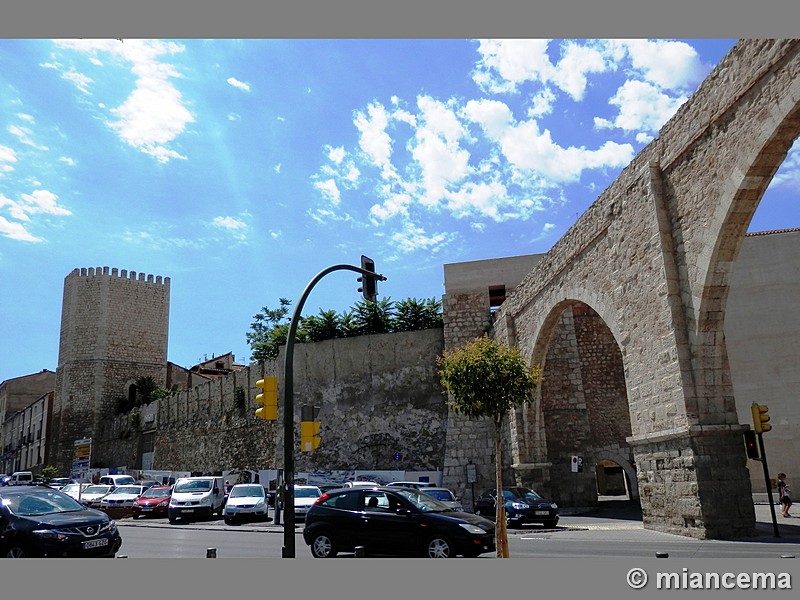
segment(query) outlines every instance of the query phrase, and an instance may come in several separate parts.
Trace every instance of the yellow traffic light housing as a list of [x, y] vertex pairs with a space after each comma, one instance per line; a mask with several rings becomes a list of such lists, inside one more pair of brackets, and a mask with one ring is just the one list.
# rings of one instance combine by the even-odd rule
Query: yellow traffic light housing
[[768, 414], [768, 407], [754, 402], [751, 407], [752, 415], [753, 417], [754, 431], [758, 434], [772, 430], [772, 426], [769, 424], [770, 418]]
[[316, 420], [319, 411], [319, 407], [307, 405], [301, 406], [301, 421], [300, 425], [301, 441], [300, 450], [303, 452], [312, 452], [316, 450], [319, 445], [321, 440], [319, 435], [320, 427], [320, 422]]
[[301, 452], [312, 452], [316, 450], [320, 443], [319, 430], [320, 432], [320, 422], [316, 421], [301, 421]]
[[263, 391], [255, 397], [255, 403], [263, 405], [255, 411], [255, 416], [264, 420], [273, 421], [277, 420], [278, 395], [277, 382], [277, 377], [271, 376], [257, 381], [255, 386]]

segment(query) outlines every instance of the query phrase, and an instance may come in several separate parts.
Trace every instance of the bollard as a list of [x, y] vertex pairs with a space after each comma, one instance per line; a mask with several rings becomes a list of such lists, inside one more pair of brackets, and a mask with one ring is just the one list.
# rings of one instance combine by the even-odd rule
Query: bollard
[[355, 557], [358, 558], [364, 558], [366, 555], [364, 546], [356, 546], [355, 549]]
[[668, 558], [669, 556], [670, 555], [666, 552], [656, 552], [655, 555], [656, 558]]
[[206, 553], [206, 558], [216, 558], [217, 556], [216, 552], [216, 548], [207, 548]]

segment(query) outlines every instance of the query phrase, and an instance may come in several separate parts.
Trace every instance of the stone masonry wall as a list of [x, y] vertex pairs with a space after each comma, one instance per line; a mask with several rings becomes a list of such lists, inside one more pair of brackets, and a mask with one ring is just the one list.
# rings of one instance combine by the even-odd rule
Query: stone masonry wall
[[[437, 378], [435, 358], [443, 352], [442, 329], [358, 337], [295, 345], [294, 367], [296, 472], [348, 470], [442, 471], [444, 461], [447, 418], [447, 405]], [[283, 460], [282, 393], [284, 354], [276, 361], [254, 364], [244, 370], [176, 394], [135, 411], [152, 415], [150, 430], [155, 432], [154, 469], [210, 472], [243, 469], [259, 470], [281, 468]], [[106, 466], [129, 465], [143, 428], [130, 425], [148, 420], [124, 415], [103, 420], [103, 439], [98, 445], [98, 460]], [[255, 382], [266, 375], [279, 376], [279, 421], [268, 422], [255, 418]], [[299, 423], [302, 404], [319, 406], [321, 446], [313, 453], [299, 452]], [[238, 405], [234, 397], [237, 387], [245, 391], [245, 405]]]

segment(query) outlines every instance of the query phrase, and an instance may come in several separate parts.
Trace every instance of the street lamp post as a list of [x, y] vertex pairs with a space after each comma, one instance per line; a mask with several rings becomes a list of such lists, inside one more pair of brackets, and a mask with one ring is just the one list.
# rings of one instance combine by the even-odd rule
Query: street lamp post
[[284, 452], [283, 501], [284, 542], [282, 553], [282, 558], [294, 558], [296, 554], [295, 542], [294, 495], [294, 417], [293, 394], [293, 357], [295, 337], [302, 309], [309, 294], [318, 281], [330, 273], [340, 270], [350, 270], [361, 274], [366, 278], [385, 281], [386, 277], [369, 270], [351, 265], [341, 264], [329, 267], [318, 273], [307, 285], [296, 306], [290, 323], [285, 350], [283, 397], [284, 439]]

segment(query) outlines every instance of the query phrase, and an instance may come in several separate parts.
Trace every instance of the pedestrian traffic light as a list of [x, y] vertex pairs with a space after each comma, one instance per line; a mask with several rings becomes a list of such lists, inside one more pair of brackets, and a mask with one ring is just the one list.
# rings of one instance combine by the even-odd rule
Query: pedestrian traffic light
[[743, 431], [744, 438], [744, 442], [748, 458], [756, 460], [759, 460], [759, 449], [758, 451], [756, 432], [752, 430]]
[[[377, 295], [377, 277], [363, 274], [357, 280], [361, 285], [357, 290], [362, 293], [365, 300], [372, 302], [376, 301]], [[361, 268], [372, 273], [375, 273], [375, 264], [373, 260], [363, 255], [361, 257]]]
[[255, 403], [263, 405], [255, 411], [255, 417], [271, 421], [277, 420], [277, 408], [278, 400], [277, 377], [271, 376], [257, 381], [255, 386], [263, 391], [255, 397]]
[[302, 452], [312, 452], [316, 450], [320, 443], [319, 430], [320, 432], [320, 422], [316, 420], [320, 408], [315, 406], [303, 405], [301, 408], [301, 446], [300, 448]]
[[765, 432], [770, 431], [772, 427], [769, 423], [770, 419], [768, 412], [768, 407], [754, 402], [751, 407], [755, 433], [759, 434]]

